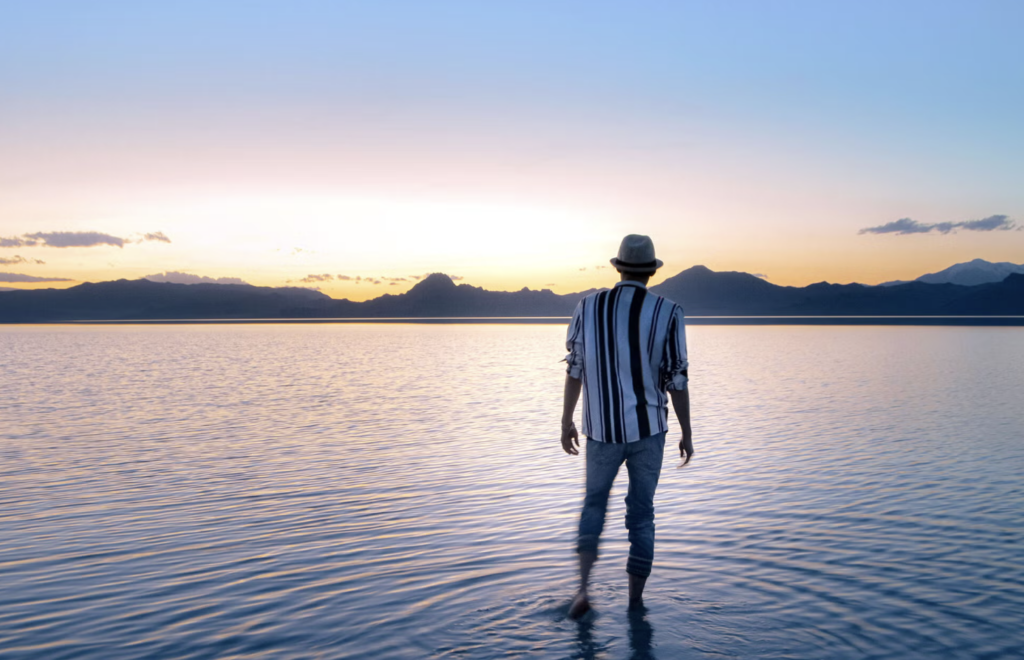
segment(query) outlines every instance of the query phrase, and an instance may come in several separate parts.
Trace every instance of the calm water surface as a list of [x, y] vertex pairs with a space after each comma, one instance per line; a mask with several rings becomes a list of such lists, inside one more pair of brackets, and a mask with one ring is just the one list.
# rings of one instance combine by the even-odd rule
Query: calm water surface
[[1024, 330], [1011, 328], [813, 327], [692, 327], [690, 340], [696, 459], [683, 471], [670, 451], [656, 499], [658, 545], [644, 613], [626, 613], [624, 473], [614, 492], [601, 559], [595, 571], [595, 611], [577, 624], [564, 616], [576, 580], [572, 548], [583, 483], [583, 457], [566, 457], [558, 445], [564, 329], [556, 325], [251, 325], [247, 326], [8, 327], [0, 329], [0, 651], [4, 658], [661, 658], [1008, 658], [1024, 656], [1024, 405]]

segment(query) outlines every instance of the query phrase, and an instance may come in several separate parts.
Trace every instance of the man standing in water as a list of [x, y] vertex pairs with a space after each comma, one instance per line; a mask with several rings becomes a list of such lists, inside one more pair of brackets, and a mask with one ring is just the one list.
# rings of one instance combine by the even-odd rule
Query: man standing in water
[[611, 486], [622, 462], [626, 464], [629, 479], [625, 521], [631, 546], [627, 562], [630, 607], [641, 606], [644, 586], [652, 568], [655, 532], [653, 499], [661, 471], [668, 416], [668, 395], [671, 399], [683, 434], [679, 446], [684, 466], [694, 454], [690, 420], [684, 316], [681, 306], [647, 291], [646, 284], [663, 262], [655, 258], [654, 244], [648, 236], [628, 235], [622, 241], [617, 258], [610, 260], [622, 278], [614, 288], [589, 295], [578, 304], [567, 332], [567, 367], [560, 443], [567, 454], [578, 455], [579, 435], [572, 420], [576, 405], [583, 391], [582, 427], [586, 441], [586, 492], [580, 520], [577, 545], [581, 583], [568, 615], [576, 619], [589, 609], [588, 588], [589, 576], [596, 559]]

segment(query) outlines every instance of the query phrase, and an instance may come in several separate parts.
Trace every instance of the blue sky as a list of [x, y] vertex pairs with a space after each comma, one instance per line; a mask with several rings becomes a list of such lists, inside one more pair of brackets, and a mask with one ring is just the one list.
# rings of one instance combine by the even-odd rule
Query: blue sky
[[[1024, 232], [1006, 231], [865, 235], [857, 231], [908, 217], [922, 223], [961, 222], [1003, 214], [1013, 223], [1024, 220], [1024, 127], [1024, 56], [1019, 35], [1024, 9], [1020, 2], [561, 2], [420, 2], [6, 2], [0, 16], [0, 237], [52, 231], [99, 231], [122, 237], [161, 230], [172, 242], [69, 248], [19, 248], [35, 275], [94, 280], [179, 270], [275, 285], [324, 271], [389, 277], [443, 269], [493, 289], [548, 286], [567, 291], [593, 286], [622, 233], [650, 233], [672, 273], [699, 262], [720, 270], [760, 271], [781, 284], [906, 278], [974, 258], [1024, 262]], [[337, 282], [325, 291], [356, 298], [378, 293]]]

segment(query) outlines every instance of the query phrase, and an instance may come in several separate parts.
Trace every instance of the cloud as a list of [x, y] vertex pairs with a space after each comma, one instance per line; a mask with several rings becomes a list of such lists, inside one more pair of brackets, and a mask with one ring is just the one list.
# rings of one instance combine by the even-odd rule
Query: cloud
[[767, 275], [762, 273], [752, 273], [752, 275], [758, 278], [764, 279], [767, 280]]
[[168, 243], [171, 243], [171, 241], [164, 233], [157, 231], [159, 232], [146, 233], [143, 238], [143, 240], [148, 241], [156, 241]]
[[1016, 223], [1005, 215], [994, 215], [983, 219], [958, 222], [922, 223], [910, 218], [904, 218], [878, 226], [861, 229], [858, 234], [886, 234], [891, 233], [901, 235], [936, 232], [943, 234], [947, 234], [959, 229], [970, 231], [1005, 231], [1017, 229]]
[[396, 286], [400, 284], [400, 283], [396, 281], [393, 281], [389, 282], [389, 285], [394, 286]]
[[460, 281], [464, 279], [464, 277], [462, 276], [457, 276], [454, 275], [449, 277], [454, 281]]
[[348, 281], [354, 279], [350, 276], [340, 274], [336, 276], [339, 281]]
[[994, 215], [983, 219], [967, 221], [960, 223], [960, 228], [975, 231], [1002, 231], [1011, 230], [1016, 227], [1016, 223], [1008, 218], [1006, 215]]
[[330, 274], [311, 274], [297, 281], [301, 282], [308, 283], [331, 281], [334, 279], [334, 276]]
[[15, 255], [14, 257], [8, 258], [0, 257], [0, 265], [13, 265], [23, 263], [33, 263], [41, 265], [45, 265], [45, 262], [39, 259], [27, 259], [19, 255]]
[[170, 239], [161, 232], [145, 233], [137, 240], [123, 238], [100, 232], [92, 231], [78, 232], [59, 231], [55, 232], [35, 232], [13, 237], [0, 237], [0, 247], [12, 248], [17, 247], [52, 247], [57, 248], [80, 247], [113, 246], [121, 248], [127, 243], [150, 241], [156, 241], [170, 243]]
[[15, 273], [0, 272], [0, 282], [50, 282], [75, 281], [67, 278], [45, 277], [39, 277]]
[[587, 269], [587, 267], [582, 267], [577, 269], [580, 271], [586, 271]]
[[181, 272], [171, 271], [160, 273], [145, 276], [143, 279], [155, 282], [164, 282], [180, 284], [197, 284], [201, 283], [216, 284], [239, 284], [244, 285], [249, 284], [239, 278], [228, 277], [214, 278]]
[[126, 239], [99, 232], [37, 232], [30, 234], [25, 234], [23, 238], [35, 241], [39, 244], [50, 247], [64, 248], [69, 247], [90, 247], [108, 245], [123, 248]]

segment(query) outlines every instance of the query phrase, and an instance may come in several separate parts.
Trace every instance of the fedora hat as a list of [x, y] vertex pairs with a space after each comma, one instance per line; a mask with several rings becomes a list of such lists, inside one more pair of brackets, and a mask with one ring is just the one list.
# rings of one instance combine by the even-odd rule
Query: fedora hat
[[645, 235], [630, 234], [624, 237], [620, 245], [618, 256], [609, 261], [620, 272], [640, 274], [652, 274], [663, 265], [662, 261], [655, 258], [655, 251], [652, 239]]

